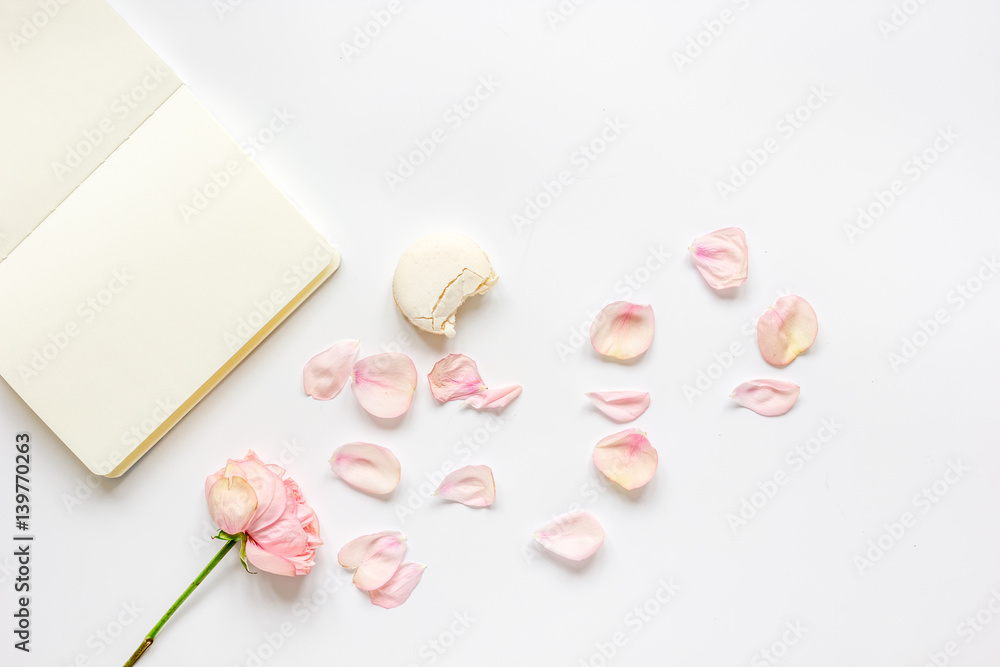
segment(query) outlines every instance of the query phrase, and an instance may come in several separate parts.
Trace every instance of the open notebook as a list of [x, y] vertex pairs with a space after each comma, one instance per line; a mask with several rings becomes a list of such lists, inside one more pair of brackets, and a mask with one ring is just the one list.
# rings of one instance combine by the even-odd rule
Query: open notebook
[[93, 473], [118, 477], [134, 463], [340, 265], [338, 253], [251, 160], [182, 83], [103, 0], [56, 1], [5, 0], [0, 19], [0, 203], [0, 375]]

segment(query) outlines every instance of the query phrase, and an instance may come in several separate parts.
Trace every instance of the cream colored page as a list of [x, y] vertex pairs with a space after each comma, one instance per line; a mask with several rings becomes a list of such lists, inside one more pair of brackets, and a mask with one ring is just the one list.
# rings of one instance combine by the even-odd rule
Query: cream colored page
[[0, 265], [0, 374], [92, 471], [107, 473], [188, 398], [282, 307], [339, 256], [246, 155], [187, 89], [183, 86]]
[[103, 0], [4, 0], [0, 5], [0, 261], [5, 257], [74, 189], [181, 85], [179, 79]]

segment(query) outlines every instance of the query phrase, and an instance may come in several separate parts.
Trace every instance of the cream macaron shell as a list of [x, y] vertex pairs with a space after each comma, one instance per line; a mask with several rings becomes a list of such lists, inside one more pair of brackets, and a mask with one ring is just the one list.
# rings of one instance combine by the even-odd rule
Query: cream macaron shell
[[440, 232], [421, 237], [404, 252], [397, 265], [393, 280], [393, 297], [401, 313], [416, 327], [427, 332], [454, 337], [457, 310], [469, 297], [486, 292], [498, 279], [486, 254], [474, 241], [460, 234], [449, 232]]

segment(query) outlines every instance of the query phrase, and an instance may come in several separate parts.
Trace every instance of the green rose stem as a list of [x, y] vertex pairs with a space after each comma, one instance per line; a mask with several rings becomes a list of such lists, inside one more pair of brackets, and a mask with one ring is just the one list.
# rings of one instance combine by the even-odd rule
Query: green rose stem
[[123, 667], [129, 667], [135, 664], [152, 643], [155, 637], [169, 619], [196, 588], [235, 545], [240, 541], [238, 536], [229, 536], [224, 533], [220, 533], [227, 542], [163, 616], [148, 633], [141, 644]]

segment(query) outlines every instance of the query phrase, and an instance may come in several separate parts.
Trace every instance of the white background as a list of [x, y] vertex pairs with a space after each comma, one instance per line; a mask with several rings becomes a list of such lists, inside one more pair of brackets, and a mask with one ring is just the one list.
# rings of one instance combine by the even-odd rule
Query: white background
[[[954, 641], [948, 665], [994, 665], [1000, 648], [1000, 619], [986, 605], [1000, 588], [997, 319], [1000, 279], [975, 283], [998, 252], [997, 212], [1000, 6], [986, 0], [903, 2], [913, 15], [891, 34], [878, 28], [894, 14], [893, 1], [586, 2], [562, 18], [556, 2], [410, 2], [349, 62], [341, 51], [387, 2], [245, 1], [226, 13], [208, 0], [113, 0], [113, 4], [240, 142], [264, 130], [277, 109], [295, 117], [256, 157], [261, 165], [344, 254], [341, 270], [122, 479], [93, 479], [6, 385], [0, 387], [1, 478], [12, 478], [14, 433], [33, 435], [33, 645], [30, 657], [12, 649], [12, 556], [0, 557], [1, 663], [17, 665], [120, 665], [213, 553], [203, 478], [251, 447], [267, 460], [283, 460], [320, 516], [324, 541], [312, 575], [294, 579], [246, 574], [231, 555], [171, 620], [140, 665], [246, 665], [768, 665], [760, 651], [773, 647], [783, 665], [922, 665]], [[442, 228], [465, 232], [487, 250], [501, 279], [492, 291], [462, 309], [452, 341], [418, 334], [394, 309], [389, 286], [398, 255], [416, 237]], [[302, 395], [301, 367], [310, 356], [344, 338], [360, 338], [364, 357], [400, 345], [422, 376], [410, 413], [391, 424], [364, 414], [349, 391], [325, 404]], [[620, 428], [593, 410], [583, 392], [612, 389], [649, 390], [653, 407], [636, 422], [659, 450], [660, 469], [645, 490], [628, 494], [601, 486], [589, 456], [596, 441]], [[336, 550], [355, 536], [392, 527], [409, 535], [409, 558], [430, 566], [406, 605], [391, 612], [371, 606], [336, 563]], [[600, 360], [577, 333], [605, 302], [623, 297], [653, 304], [658, 324], [652, 349], [635, 364]], [[449, 351], [472, 355], [489, 384], [524, 384], [499, 429], [482, 413], [433, 400], [422, 377]], [[820, 333], [814, 348], [786, 369], [770, 368], [757, 352], [751, 324], [779, 294], [804, 295], [819, 313]], [[685, 249], [695, 236], [731, 224], [746, 229], [751, 277], [734, 295], [713, 294], [691, 265]], [[360, 439], [390, 447], [403, 463], [403, 482], [388, 501], [356, 493], [331, 474], [326, 462], [335, 446]], [[486, 511], [430, 500], [406, 518], [399, 511], [445, 462], [488, 464], [495, 470], [499, 501]], [[575, 566], [532, 547], [531, 530], [575, 505], [593, 512], [607, 529], [607, 543], [590, 562]], [[797, 407], [769, 420], [732, 405], [730, 389], [754, 376], [789, 379], [803, 386]], [[716, 186], [771, 136], [779, 149], [725, 201]], [[393, 191], [384, 177], [438, 127], [446, 140]], [[564, 169], [574, 180], [539, 216], [519, 230], [511, 220]], [[727, 517], [779, 471], [789, 479], [747, 523], [734, 529]], [[845, 228], [897, 178], [906, 189], [868, 229], [850, 238]], [[481, 76], [500, 84], [457, 128], [444, 113], [476, 91]], [[825, 419], [838, 425], [836, 434], [800, 469], [785, 455], [817, 435]], [[958, 138], [915, 180], [905, 166], [949, 129]], [[591, 163], [578, 154], [610, 118], [626, 127]], [[778, 124], [810, 99], [814, 86], [832, 94], [791, 134]], [[969, 468], [932, 503], [913, 498], [944, 477], [951, 464]], [[681, 68], [674, 57], [700, 35], [705, 47]], [[896, 369], [887, 355], [903, 353], [904, 338], [922, 346]], [[701, 372], [717, 376], [699, 396], [684, 396]], [[907, 512], [916, 520], [897, 540], [885, 532]], [[667, 604], [652, 602], [665, 579], [680, 588]], [[725, 11], [731, 20], [714, 39], [704, 26]], [[932, 337], [918, 334], [939, 309], [946, 319]], [[652, 249], [671, 255], [658, 271], [645, 270]], [[880, 536], [884, 550], [870, 566], [859, 564]], [[13, 514], [13, 492], [0, 501], [0, 516]], [[463, 438], [479, 438], [478, 452], [462, 448]], [[982, 609], [979, 630], [963, 623]], [[970, 301], [955, 289], [982, 287]]]

